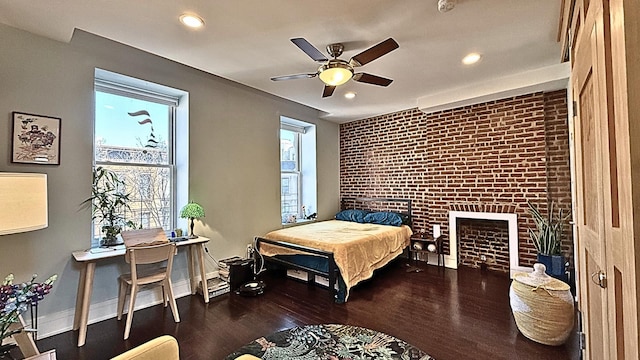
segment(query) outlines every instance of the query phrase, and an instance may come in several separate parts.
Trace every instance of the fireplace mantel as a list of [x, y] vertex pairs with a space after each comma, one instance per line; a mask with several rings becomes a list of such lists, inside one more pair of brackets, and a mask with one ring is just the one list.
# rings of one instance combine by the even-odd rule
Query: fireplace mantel
[[450, 254], [445, 257], [445, 267], [457, 269], [458, 265], [458, 252], [457, 219], [461, 218], [470, 219], [507, 221], [508, 225], [510, 273], [511, 278], [516, 272], [531, 272], [531, 268], [519, 265], [519, 259], [518, 252], [519, 248], [517, 220], [517, 214], [513, 213], [481, 212], [473, 211], [449, 211], [449, 244]]

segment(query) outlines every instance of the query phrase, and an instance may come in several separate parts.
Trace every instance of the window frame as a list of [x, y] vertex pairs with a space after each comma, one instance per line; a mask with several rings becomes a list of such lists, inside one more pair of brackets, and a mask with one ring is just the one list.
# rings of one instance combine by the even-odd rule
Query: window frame
[[[281, 205], [281, 219], [283, 216], [283, 205], [282, 180], [283, 176], [291, 175], [295, 175], [297, 180], [294, 186], [296, 190], [296, 216], [300, 217], [300, 212], [302, 196], [302, 183], [301, 158], [301, 132], [284, 128], [281, 123], [280, 134], [280, 139], [282, 139], [282, 131], [288, 131], [292, 133], [294, 137], [295, 158], [294, 163], [296, 167], [292, 170], [283, 170], [282, 165], [280, 166], [281, 182], [281, 197], [280, 201]], [[288, 177], [289, 180], [288, 189], [292, 189], [291, 177]], [[281, 151], [280, 162], [282, 162], [282, 146], [279, 151]]]
[[[97, 145], [95, 140], [97, 135], [95, 125], [98, 120], [95, 115], [96, 111], [94, 102], [93, 156], [92, 161], [94, 166], [118, 166], [148, 168], [159, 168], [166, 169], [169, 174], [170, 181], [169, 212], [169, 222], [165, 230], [169, 231], [177, 226], [178, 221], [176, 205], [177, 201], [178, 181], [177, 173], [176, 154], [178, 146], [176, 139], [178, 117], [177, 112], [180, 105], [180, 97], [127, 84], [101, 78], [96, 75], [94, 82], [94, 100], [98, 92], [130, 98], [138, 100], [160, 104], [168, 106], [168, 137], [167, 141], [168, 147], [168, 160], [167, 164], [154, 164], [135, 162], [104, 161], [96, 159], [97, 153]], [[95, 234], [95, 225], [92, 221], [92, 237], [95, 241], [99, 239], [99, 234]], [[143, 208], [139, 213], [140, 219], [136, 218], [132, 220], [140, 220], [145, 212]]]
[[[317, 213], [317, 155], [315, 133], [316, 135], [316, 124], [290, 118], [285, 116], [280, 116], [280, 128], [279, 137], [280, 143], [279, 147], [280, 151], [280, 211], [281, 223], [286, 226], [295, 223], [313, 221], [304, 217], [312, 213]], [[283, 170], [282, 161], [282, 142], [283, 138], [282, 133], [283, 129], [290, 132], [294, 135], [294, 144], [296, 153], [295, 166], [296, 170]], [[289, 184], [289, 187], [296, 186], [297, 191], [295, 212], [285, 212], [285, 208], [287, 208], [282, 189], [282, 179], [289, 175], [297, 177], [297, 184]], [[290, 216], [295, 214], [296, 218], [295, 222], [290, 221]]]

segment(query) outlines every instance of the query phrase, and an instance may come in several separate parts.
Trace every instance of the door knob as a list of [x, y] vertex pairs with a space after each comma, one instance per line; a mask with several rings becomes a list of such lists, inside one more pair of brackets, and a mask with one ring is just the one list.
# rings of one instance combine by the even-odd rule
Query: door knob
[[592, 272], [591, 279], [592, 281], [599, 286], [604, 289], [607, 287], [607, 281], [606, 275], [603, 271], [599, 270], [593, 273]]

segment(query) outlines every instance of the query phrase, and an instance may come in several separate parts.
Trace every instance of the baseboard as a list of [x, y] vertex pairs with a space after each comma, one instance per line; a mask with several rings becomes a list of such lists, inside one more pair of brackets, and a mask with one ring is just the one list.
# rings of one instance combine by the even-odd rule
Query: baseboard
[[[75, 313], [75, 309], [68, 309], [62, 311], [38, 317], [38, 339], [44, 338], [72, 330]], [[115, 297], [98, 303], [92, 303], [90, 309], [88, 323], [91, 324], [112, 318], [117, 317], [117, 293]], [[159, 287], [148, 289], [139, 292], [136, 301], [135, 310], [147, 308], [162, 303], [162, 295]], [[190, 282], [187, 278], [172, 283], [174, 293], [176, 298], [180, 298], [186, 296], [191, 295]], [[219, 272], [215, 271], [207, 274], [207, 278], [217, 277]], [[198, 275], [197, 279], [199, 282], [200, 278]], [[25, 320], [28, 322], [28, 316]]]

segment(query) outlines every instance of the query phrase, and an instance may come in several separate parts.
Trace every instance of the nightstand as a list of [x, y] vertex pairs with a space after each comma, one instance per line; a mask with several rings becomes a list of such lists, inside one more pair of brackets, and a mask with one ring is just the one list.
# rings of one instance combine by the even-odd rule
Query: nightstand
[[421, 234], [416, 234], [410, 238], [409, 255], [411, 259], [417, 261], [417, 255], [421, 253], [432, 253], [437, 255], [438, 262], [438, 266], [444, 266], [444, 251], [443, 247], [444, 243], [444, 239], [443, 234], [434, 239], [432, 236]]

